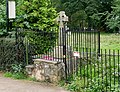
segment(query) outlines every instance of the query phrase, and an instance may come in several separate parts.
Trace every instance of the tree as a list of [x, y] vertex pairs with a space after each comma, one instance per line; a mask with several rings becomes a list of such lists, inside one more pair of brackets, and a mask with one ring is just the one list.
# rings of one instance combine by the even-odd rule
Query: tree
[[[16, 0], [16, 18], [13, 22], [13, 28], [15, 27], [19, 27], [24, 29], [28, 29], [23, 32], [24, 33], [19, 33], [19, 36], [21, 36], [21, 35], [25, 37], [27, 36], [29, 40], [29, 45], [31, 45], [38, 49], [35, 50], [36, 53], [43, 53], [47, 51], [48, 51], [48, 49], [53, 47], [56, 43], [55, 42], [58, 37], [56, 37], [57, 26], [55, 22], [55, 18], [57, 17], [57, 13], [55, 9], [56, 8], [53, 8], [51, 3], [50, 0]], [[4, 23], [5, 22], [6, 24], [6, 16], [5, 12], [6, 9], [5, 0], [3, 1], [5, 2], [0, 2], [0, 22]], [[0, 27], [2, 29], [6, 29], [6, 25], [4, 24], [5, 27], [1, 26]], [[36, 32], [32, 30], [36, 30], [37, 28], [37, 31]], [[56, 29], [54, 30], [50, 30], [54, 28]], [[40, 35], [41, 29], [42, 31], [42, 32]], [[54, 34], [55, 32], [55, 35], [50, 35], [53, 34]], [[2, 30], [0, 33], [3, 32]], [[12, 29], [11, 31], [13, 31]], [[38, 32], [39, 30], [40, 32]], [[45, 34], [44, 32], [45, 30]]]
[[106, 23], [108, 26], [112, 31], [113, 32], [118, 31], [120, 27], [120, 1], [119, 0], [115, 0], [113, 3], [113, 6], [110, 7], [113, 9], [111, 13], [108, 14], [107, 21]]
[[[28, 38], [30, 47], [32, 47], [32, 51], [33, 49], [35, 50], [31, 52], [34, 54], [42, 54], [46, 52], [50, 49], [56, 44], [55, 42], [58, 37], [56, 35], [56, 31], [59, 31], [55, 29], [57, 28], [57, 26], [55, 22], [55, 18], [57, 17], [57, 13], [55, 9], [56, 8], [53, 8], [51, 3], [50, 0], [21, 0], [22, 1], [18, 1], [17, 10], [17, 18], [14, 25], [18, 27], [26, 29], [24, 33], [22, 33], [22, 35], [27, 37]], [[55, 30], [50, 30], [53, 29]]]
[[[61, 0], [60, 7], [61, 5], [61, 10], [64, 10], [69, 17], [69, 22], [70, 20], [69, 24], [70, 26], [75, 27], [81, 27], [81, 26], [84, 20], [84, 26], [87, 26], [88, 24], [88, 21], [89, 23], [89, 24], [93, 22], [90, 22], [89, 21], [91, 21], [91, 17], [89, 17], [96, 13], [98, 13], [99, 2], [98, 4], [96, 0]], [[59, 9], [58, 11], [60, 11]]]
[[[111, 13], [112, 9], [111, 7], [113, 0], [60, 0], [61, 2], [59, 6], [62, 8], [56, 10], [60, 11], [60, 9], [65, 11], [66, 13], [69, 17], [69, 22], [70, 20], [69, 25], [72, 26], [76, 26], [76, 23], [79, 27], [81, 25], [82, 18], [83, 18], [85, 25], [92, 26], [92, 25], [97, 27], [102, 28], [105, 30], [106, 28], [106, 18], [108, 13]], [[80, 24], [78, 24], [78, 20], [79, 22]]]
[[5, 1], [1, 0], [0, 1], [0, 36], [2, 36], [6, 31], [6, 12]]
[[18, 10], [17, 15], [18, 13], [17, 20], [17, 24], [18, 24], [17, 26], [24, 28], [37, 28], [41, 30], [45, 30], [43, 29], [47, 30], [53, 27], [56, 27], [56, 25], [54, 21], [56, 20], [54, 20], [57, 16], [57, 14], [55, 8], [52, 7], [50, 0], [28, 0], [30, 1], [26, 0], [23, 0], [21, 6], [20, 4]]

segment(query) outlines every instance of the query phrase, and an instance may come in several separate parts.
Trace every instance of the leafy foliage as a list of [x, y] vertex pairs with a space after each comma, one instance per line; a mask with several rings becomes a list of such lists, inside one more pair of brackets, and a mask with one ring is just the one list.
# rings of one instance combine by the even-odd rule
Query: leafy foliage
[[119, 31], [120, 25], [120, 1], [119, 0], [115, 0], [113, 4], [114, 5], [110, 7], [113, 9], [112, 12], [108, 14], [107, 20], [106, 25], [107, 23], [108, 27], [114, 31]]
[[16, 45], [15, 43], [15, 39], [13, 38], [1, 38], [0, 41], [0, 58], [1, 56], [0, 61], [0, 67], [1, 65], [0, 70], [9, 71], [13, 70], [12, 69], [12, 65], [15, 64], [19, 64], [19, 63], [23, 64], [23, 67], [25, 65], [24, 58], [24, 48], [23, 44], [20, 44], [20, 43]]
[[81, 92], [79, 91], [83, 92], [84, 84], [84, 80], [81, 80], [80, 77], [76, 76], [74, 80], [72, 81], [71, 82], [71, 83], [66, 86], [68, 90], [72, 91], [73, 92]]
[[25, 30], [25, 35], [27, 35], [29, 41], [30, 47], [31, 45], [33, 50], [34, 48], [34, 51], [33, 52], [37, 54], [43, 53], [47, 51], [55, 44], [56, 36], [50, 34], [57, 32], [57, 26], [55, 22], [55, 19], [57, 15], [57, 13], [55, 9], [56, 8], [53, 8], [51, 3], [50, 0], [21, 0], [23, 1], [18, 1], [17, 13], [17, 17], [16, 21], [14, 25], [17, 25], [15, 26], [22, 28], [27, 29], [29, 30]]
[[[112, 9], [111, 7], [112, 5], [113, 0], [60, 0], [60, 4], [59, 2], [56, 2], [55, 8], [56, 7], [58, 11], [64, 10], [67, 14], [69, 17], [69, 21], [70, 21], [69, 23], [70, 27], [80, 27], [84, 26], [84, 27], [88, 26], [99, 27], [101, 29], [106, 29], [106, 18], [108, 13], [111, 13]], [[57, 4], [59, 3], [60, 5]], [[51, 0], [53, 1], [55, 0]]]
[[15, 73], [19, 72], [18, 73], [22, 72], [22, 64], [17, 64], [19, 65], [15, 64], [12, 64], [12, 71]]
[[[106, 84], [105, 78], [105, 76], [103, 79], [99, 78], [95, 78], [91, 81], [93, 82], [88, 85], [88, 86], [85, 90], [85, 92], [108, 92], [108, 91], [112, 92], [110, 91], [115, 92], [119, 92], [119, 88], [117, 83], [115, 87], [115, 84], [114, 86], [112, 85], [110, 89], [109, 86], [110, 86], [109, 83], [110, 82], [109, 80]], [[107, 87], [107, 91], [106, 89]], [[106, 88], [105, 89], [105, 87], [106, 87]]]
[[37, 28], [41, 30], [48, 30], [48, 32], [50, 28], [52, 28], [56, 27], [56, 25], [54, 21], [55, 17], [56, 19], [57, 14], [55, 10], [51, 5], [51, 4], [50, 0], [28, 0], [30, 1], [26, 0], [21, 1], [19, 2], [17, 16], [18, 14], [17, 19], [17, 24], [15, 24], [19, 27], [24, 28], [29, 28], [34, 29], [32, 28]]
[[0, 36], [2, 36], [6, 31], [6, 10], [5, 1], [1, 0], [0, 3]]
[[[54, 21], [55, 17], [56, 19], [57, 13], [55, 9], [56, 8], [53, 8], [51, 3], [50, 0], [28, 0], [30, 1], [26, 0], [16, 0], [16, 15], [17, 15], [15, 20], [13, 22], [13, 27], [29, 28], [32, 29], [37, 28], [41, 30], [45, 30], [50, 31], [51, 28], [56, 28], [57, 26], [55, 22]], [[0, 11], [0, 33], [1, 35], [6, 32], [6, 4], [5, 0], [0, 2], [0, 8], [1, 6]]]
[[49, 32], [45, 31], [39, 31], [41, 30], [36, 31], [38, 30], [32, 31], [34, 30], [27, 30], [29, 31], [25, 31], [24, 34], [25, 35], [27, 35], [29, 42], [29, 47], [31, 48], [28, 48], [32, 50], [32, 52], [30, 53], [37, 54], [42, 54], [46, 53], [52, 49], [56, 44], [56, 40], [58, 37], [58, 33], [56, 32], [54, 32], [54, 30]]

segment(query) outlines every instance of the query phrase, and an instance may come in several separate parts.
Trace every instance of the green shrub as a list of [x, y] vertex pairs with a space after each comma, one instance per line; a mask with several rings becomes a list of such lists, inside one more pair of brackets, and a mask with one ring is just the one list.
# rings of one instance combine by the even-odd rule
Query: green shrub
[[70, 79], [70, 82], [68, 83], [63, 82], [65, 81], [60, 82], [60, 85], [65, 87], [66, 89], [71, 91], [74, 92], [83, 92], [83, 90], [85, 83], [84, 85], [84, 80], [82, 79], [79, 78], [81, 77], [76, 76], [75, 79]]
[[[85, 88], [85, 92], [119, 92], [119, 87], [118, 87], [118, 84], [113, 85], [111, 84], [111, 88], [110, 88], [110, 81], [106, 81], [105, 77], [103, 77], [103, 79], [102, 78], [95, 78], [92, 80], [92, 82], [90, 82], [87, 88]], [[108, 79], [109, 80], [109, 79]], [[111, 83], [112, 83], [112, 82]], [[116, 86], [115, 86], [116, 85]]]
[[22, 70], [22, 64], [12, 64], [12, 70], [11, 71], [15, 73], [18, 73], [22, 72], [23, 68]]
[[24, 57], [24, 46], [21, 44], [17, 45], [19, 44], [16, 45], [15, 40], [14, 38], [4, 38], [6, 37], [0, 39], [0, 70], [9, 71], [13, 70], [12, 69], [12, 65], [15, 64], [22, 64], [23, 65], [24, 64], [25, 66]]
[[27, 29], [29, 30], [27, 30], [20, 34], [21, 35], [25, 37], [25, 36], [29, 37], [27, 38], [28, 40], [29, 50], [31, 50], [31, 52], [29, 53], [36, 54], [42, 54], [46, 53], [51, 50], [55, 45], [56, 47], [56, 41], [58, 37], [58, 32], [57, 34], [56, 30], [52, 31], [42, 31], [38, 30], [37, 32], [37, 28], [34, 32], [33, 30], [35, 29], [31, 30]]
[[26, 79], [27, 77], [27, 75], [23, 67], [22, 68], [22, 64], [12, 64], [11, 69], [11, 71], [9, 72], [7, 72], [3, 75], [6, 77], [10, 77], [16, 79]]

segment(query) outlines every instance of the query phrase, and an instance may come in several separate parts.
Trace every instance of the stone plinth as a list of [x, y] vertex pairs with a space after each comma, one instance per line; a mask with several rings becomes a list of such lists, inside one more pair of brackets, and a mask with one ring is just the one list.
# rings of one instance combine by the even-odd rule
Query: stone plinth
[[26, 71], [28, 75], [31, 75], [33, 70], [35, 66], [33, 65], [27, 65], [26, 67]]
[[64, 76], [64, 64], [61, 62], [51, 61], [43, 59], [35, 59], [33, 60], [34, 62], [34, 70], [33, 68], [31, 76], [35, 78], [40, 81], [57, 82], [60, 81], [63, 77], [64, 79], [65, 74]]

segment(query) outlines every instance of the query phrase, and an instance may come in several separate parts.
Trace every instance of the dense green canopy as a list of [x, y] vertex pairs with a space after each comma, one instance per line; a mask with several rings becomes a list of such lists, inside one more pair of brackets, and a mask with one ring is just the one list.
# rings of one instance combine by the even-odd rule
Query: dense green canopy
[[[63, 10], [65, 10], [68, 16], [69, 16], [70, 24], [69, 22], [70, 26], [70, 27], [74, 27], [89, 26], [99, 27], [100, 29], [104, 29], [104, 31], [107, 27], [106, 23], [106, 19], [108, 15], [109, 12], [110, 14], [112, 10], [111, 6], [113, 5], [113, 0], [59, 0], [59, 2], [56, 2], [57, 3], [56, 5], [54, 4], [58, 11]], [[51, 0], [56, 3], [54, 1], [56, 0]]]
[[[57, 12], [61, 11], [65, 11], [66, 13], [69, 17], [69, 26], [72, 27], [84, 27], [89, 26], [98, 27], [103, 30], [106, 31], [106, 29], [114, 30], [119, 29], [119, 16], [120, 1], [118, 0], [16, 0], [17, 4], [17, 14], [16, 23], [17, 27], [32, 28], [36, 27], [40, 29], [48, 29], [55, 26], [54, 20], [57, 15], [56, 11], [57, 9]], [[1, 0], [0, 3], [0, 23], [4, 24], [2, 25], [4, 26], [0, 26], [0, 29], [5, 29], [5, 23], [6, 19], [5, 12], [5, 1]], [[0, 32], [1, 34], [1, 30]]]
[[111, 6], [113, 10], [112, 11], [112, 12], [108, 14], [107, 20], [106, 25], [107, 23], [108, 27], [114, 31], [119, 31], [120, 25], [120, 0], [116, 0], [113, 2], [113, 6]]
[[[53, 20], [57, 17], [57, 13], [55, 9], [55, 7], [54, 9], [50, 1], [51, 0], [16, 0], [16, 16], [17, 14], [15, 21], [13, 22], [13, 26], [15, 27], [28, 28], [32, 28], [30, 29], [36, 28], [42, 30], [48, 30], [52, 28], [55, 28], [56, 26], [55, 22], [54, 21], [56, 20]], [[0, 33], [1, 35], [5, 32], [3, 31], [6, 31], [6, 4], [5, 0], [4, 1], [2, 0], [0, 2]]]
[[6, 9], [5, 2], [2, 0], [0, 0], [0, 35], [2, 35], [6, 32], [5, 27], [6, 29]]
[[55, 23], [54, 21], [56, 20], [54, 20], [57, 16], [57, 14], [55, 10], [56, 9], [52, 7], [51, 4], [50, 0], [28, 0], [30, 1], [26, 0], [21, 1], [23, 2], [20, 1], [18, 7], [17, 15], [18, 15], [17, 19], [17, 23], [18, 25], [16, 26], [27, 28], [35, 28], [44, 29], [48, 29], [52, 27], [55, 27]]

